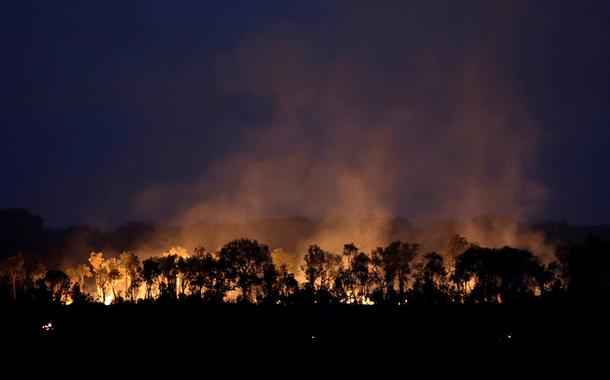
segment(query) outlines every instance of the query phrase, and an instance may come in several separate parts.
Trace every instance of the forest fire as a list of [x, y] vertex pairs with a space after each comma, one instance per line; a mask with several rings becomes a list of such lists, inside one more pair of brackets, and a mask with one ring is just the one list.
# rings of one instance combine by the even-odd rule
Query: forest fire
[[368, 368], [382, 378], [383, 369], [403, 377], [419, 372], [439, 376], [437, 369], [483, 370], [491, 377], [522, 362], [561, 368], [575, 361], [559, 359], [559, 353], [606, 346], [610, 339], [610, 187], [609, 0], [571, 1], [340, 0], [288, 1], [132, 1], [0, 1], [0, 341], [19, 361], [2, 354], [7, 376], [23, 377], [40, 368], [46, 377], [97, 374], [113, 378], [133, 371], [142, 379], [149, 370], [179, 378], [189, 364], [196, 368], [185, 373], [223, 378], [245, 369], [248, 378], [301, 375], [320, 378], [334, 364], [341, 376]]
[[367, 296], [363, 294], [352, 293], [352, 291], [351, 290], [346, 293], [346, 298], [345, 298], [340, 301], [347, 304], [362, 305], [374, 305], [375, 303]]
[[[197, 300], [204, 303], [240, 303], [284, 305], [307, 300], [314, 303], [338, 302], [348, 305], [372, 306], [381, 303], [403, 304], [416, 302], [453, 303], [502, 303], [509, 299], [540, 298], [562, 291], [566, 283], [561, 277], [560, 268], [556, 262], [545, 265], [532, 252], [506, 247], [499, 249], [483, 248], [456, 235], [449, 239], [445, 255], [432, 252], [421, 254], [417, 244], [396, 241], [365, 253], [352, 243], [345, 244], [341, 255], [328, 252], [315, 245], [310, 245], [297, 274], [288, 270], [286, 264], [273, 258], [268, 247], [254, 240], [238, 239], [227, 243], [218, 252], [209, 252], [201, 247], [189, 254], [185, 248], [174, 247], [164, 254], [143, 259], [131, 252], [124, 252], [115, 257], [106, 257], [102, 252], [91, 252], [88, 265], [79, 264], [64, 271], [57, 269], [47, 270], [40, 266], [34, 266], [36, 272], [27, 272], [23, 258], [17, 257], [10, 261], [14, 275], [14, 294], [23, 296], [25, 289], [39, 289], [36, 294], [48, 294], [51, 300], [66, 305], [92, 301], [109, 305], [117, 303], [163, 300]], [[27, 279], [37, 279], [28, 287]], [[445, 260], [445, 256], [450, 254], [451, 260]]]

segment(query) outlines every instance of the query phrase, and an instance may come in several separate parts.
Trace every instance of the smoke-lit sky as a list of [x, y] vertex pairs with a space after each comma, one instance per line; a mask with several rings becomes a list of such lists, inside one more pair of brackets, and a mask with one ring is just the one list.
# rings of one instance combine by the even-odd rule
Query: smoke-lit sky
[[111, 225], [135, 218], [188, 221], [214, 213], [255, 216], [308, 214], [335, 217], [345, 210], [376, 216], [401, 215], [420, 222], [483, 213], [512, 213], [520, 217], [561, 219], [580, 224], [610, 223], [610, 1], [494, 1], [472, 2], [450, 1], [214, 1], [0, 1], [0, 207], [24, 207], [43, 216], [53, 226], [80, 223]]

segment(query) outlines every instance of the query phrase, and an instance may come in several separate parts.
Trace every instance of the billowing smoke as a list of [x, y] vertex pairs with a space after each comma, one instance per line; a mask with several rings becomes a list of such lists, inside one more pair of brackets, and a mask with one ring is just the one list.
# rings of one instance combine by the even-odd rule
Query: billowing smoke
[[[314, 242], [329, 250], [339, 251], [344, 243], [352, 241], [365, 250], [387, 243], [392, 234], [392, 217], [404, 216], [419, 225], [450, 218], [469, 220], [476, 215], [495, 214], [521, 219], [535, 214], [545, 197], [545, 189], [528, 175], [528, 168], [536, 158], [538, 137], [536, 122], [531, 119], [507, 77], [507, 69], [494, 49], [466, 44], [460, 47], [424, 43], [414, 46], [392, 45], [372, 37], [359, 41], [358, 36], [325, 36], [296, 28], [293, 32], [279, 34], [274, 29], [256, 32], [217, 60], [218, 74], [228, 91], [248, 99], [255, 99], [264, 116], [233, 144], [229, 152], [203, 168], [201, 177], [188, 184], [161, 186], [146, 190], [138, 199], [136, 209], [145, 215], [157, 208], [173, 208], [173, 224], [187, 226], [203, 222], [242, 225], [260, 218], [284, 216], [301, 216], [320, 221], [310, 235], [298, 237], [297, 250], [301, 255], [307, 245]], [[495, 246], [508, 244], [546, 251], [542, 237], [530, 231], [521, 231], [514, 223], [494, 229], [493, 237], [473, 221], [458, 228], [469, 240]], [[230, 239], [256, 230], [228, 228], [206, 238], [212, 249]], [[200, 228], [183, 237], [186, 246], [204, 243]], [[384, 42], [383, 53], [373, 45]], [[330, 45], [323, 42], [325, 37], [334, 39]], [[433, 238], [419, 236], [424, 242]]]

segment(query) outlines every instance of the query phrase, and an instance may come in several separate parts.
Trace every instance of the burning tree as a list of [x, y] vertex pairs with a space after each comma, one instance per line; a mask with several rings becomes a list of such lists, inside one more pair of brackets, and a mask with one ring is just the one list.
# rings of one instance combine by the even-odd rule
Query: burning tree
[[124, 251], [119, 257], [119, 261], [118, 263], [121, 276], [125, 280], [124, 285], [126, 294], [129, 296], [129, 300], [133, 301], [136, 297], [141, 284], [142, 270], [141, 271], [140, 261], [138, 256], [128, 251]]
[[[118, 260], [115, 258], [110, 258], [105, 263], [106, 267], [108, 282], [107, 282], [111, 290], [112, 296], [112, 300], [109, 302], [117, 302], [118, 299], [116, 289], [118, 283], [122, 277]], [[108, 301], [105, 302], [108, 303]]]
[[70, 278], [73, 285], [78, 284], [81, 289], [84, 289], [85, 278], [91, 277], [92, 275], [91, 269], [87, 265], [83, 264], [79, 264], [78, 266], [72, 267], [66, 269], [65, 272]]
[[[345, 244], [342, 254], [329, 253], [316, 245], [309, 246], [301, 267], [306, 277], [302, 292], [294, 273], [288, 270], [286, 264], [276, 264], [266, 245], [250, 239], [232, 240], [216, 252], [208, 252], [202, 247], [195, 248], [192, 257], [186, 250], [175, 248], [159, 256], [141, 261], [136, 254], [126, 251], [115, 257], [105, 258], [102, 252], [91, 252], [88, 266], [83, 264], [66, 269], [65, 273], [60, 270], [45, 271], [40, 265], [32, 265], [19, 254], [0, 263], [2, 285], [16, 300], [19, 285], [23, 285], [23, 294], [42, 300], [51, 298], [55, 302], [70, 303], [77, 299], [86, 302], [88, 296], [81, 293], [86, 277], [94, 276], [98, 300], [107, 304], [124, 300], [134, 302], [141, 298], [175, 300], [187, 299], [193, 302], [215, 303], [239, 301], [259, 303], [284, 304], [300, 301], [369, 304], [383, 302], [401, 304], [405, 302], [443, 303], [452, 302], [497, 303], [559, 295], [566, 291], [564, 283], [567, 278], [572, 289], [590, 289], [601, 293], [605, 272], [594, 269], [593, 263], [605, 263], [605, 246], [598, 242], [586, 247], [578, 247], [559, 255], [560, 263], [554, 262], [545, 267], [531, 251], [507, 247], [499, 248], [483, 248], [456, 235], [450, 241], [448, 252], [456, 253], [469, 246], [454, 257], [455, 265], [447, 267], [446, 257], [433, 251], [418, 257], [419, 245], [395, 240], [385, 247], [377, 247], [367, 254], [352, 243]], [[594, 281], [589, 286], [587, 273], [595, 273]], [[145, 291], [143, 297], [139, 293], [143, 283]], [[232, 291], [240, 291], [235, 298]], [[31, 284], [33, 292], [26, 291]]]
[[94, 275], [97, 291], [100, 301], [105, 303], [107, 301], [106, 292], [109, 281], [109, 274], [108, 267], [102, 253], [100, 252], [93, 252], [90, 254], [89, 261]]

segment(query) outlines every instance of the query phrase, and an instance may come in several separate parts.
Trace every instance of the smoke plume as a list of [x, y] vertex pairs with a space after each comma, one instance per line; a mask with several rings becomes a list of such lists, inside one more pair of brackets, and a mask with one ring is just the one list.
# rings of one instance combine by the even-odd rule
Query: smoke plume
[[[365, 250], [387, 243], [392, 234], [392, 218], [403, 215], [420, 226], [441, 219], [470, 220], [458, 229], [470, 240], [497, 246], [508, 244], [543, 250], [543, 238], [507, 224], [491, 239], [472, 218], [478, 215], [495, 214], [521, 219], [535, 214], [545, 197], [545, 189], [528, 175], [528, 168], [536, 158], [538, 140], [537, 127], [520, 101], [497, 51], [485, 46], [464, 44], [461, 49], [441, 43], [423, 43], [413, 46], [391, 45], [388, 53], [386, 36], [360, 37], [340, 33], [332, 36], [306, 29], [280, 34], [273, 29], [257, 31], [217, 59], [218, 76], [228, 91], [246, 99], [255, 99], [264, 116], [235, 141], [229, 152], [203, 167], [201, 176], [191, 183], [162, 185], [145, 191], [136, 201], [136, 209], [143, 215], [157, 208], [172, 208], [174, 225], [188, 226], [203, 222], [245, 226], [250, 221], [267, 217], [300, 216], [319, 221], [317, 229], [297, 242], [298, 253], [303, 254], [306, 246], [315, 242], [328, 250], [339, 251], [344, 243], [352, 241]], [[228, 228], [209, 240], [212, 248], [242, 234], [258, 232], [247, 228]], [[202, 243], [201, 228], [183, 236], [185, 246]], [[375, 48], [376, 42], [385, 43], [383, 50]]]

